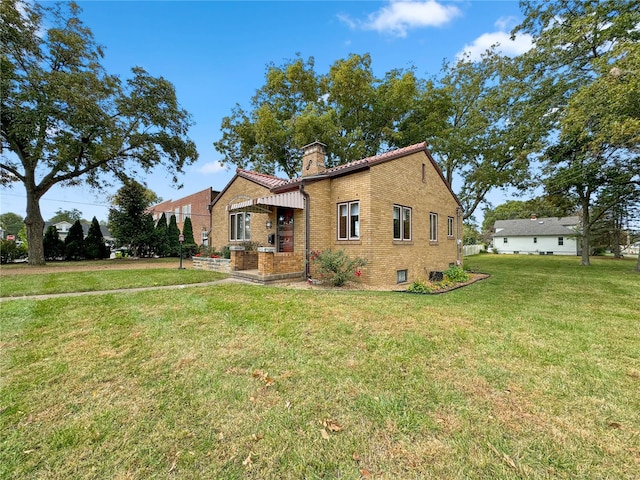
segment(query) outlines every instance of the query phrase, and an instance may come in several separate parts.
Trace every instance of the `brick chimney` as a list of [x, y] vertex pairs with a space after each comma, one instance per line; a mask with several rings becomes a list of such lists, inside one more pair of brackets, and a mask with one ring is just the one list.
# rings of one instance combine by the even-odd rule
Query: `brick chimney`
[[317, 141], [303, 147], [302, 148], [303, 152], [302, 163], [302, 177], [316, 175], [326, 170], [325, 161], [325, 145]]

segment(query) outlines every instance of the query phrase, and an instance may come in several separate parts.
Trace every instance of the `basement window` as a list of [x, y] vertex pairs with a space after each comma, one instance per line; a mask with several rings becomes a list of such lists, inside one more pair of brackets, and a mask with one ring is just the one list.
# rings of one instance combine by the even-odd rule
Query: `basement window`
[[408, 270], [404, 269], [405, 270], [398, 270], [397, 273], [397, 282], [398, 284], [407, 282], [408, 275], [407, 274]]

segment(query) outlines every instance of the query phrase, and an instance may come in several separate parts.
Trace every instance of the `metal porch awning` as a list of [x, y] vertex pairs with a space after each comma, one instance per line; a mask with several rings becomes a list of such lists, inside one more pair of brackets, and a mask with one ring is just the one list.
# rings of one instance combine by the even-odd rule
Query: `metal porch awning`
[[270, 213], [270, 206], [282, 207], [298, 209], [304, 209], [304, 197], [301, 192], [297, 191], [290, 192], [251, 199], [232, 204], [228, 208], [229, 211], [241, 211], [259, 213]]

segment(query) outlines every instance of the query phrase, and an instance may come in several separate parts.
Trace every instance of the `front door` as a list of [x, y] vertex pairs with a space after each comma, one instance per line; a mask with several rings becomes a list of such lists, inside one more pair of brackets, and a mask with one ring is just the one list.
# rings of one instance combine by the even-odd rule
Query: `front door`
[[277, 238], [278, 252], [294, 252], [294, 210], [290, 208], [285, 208], [279, 207], [277, 213]]

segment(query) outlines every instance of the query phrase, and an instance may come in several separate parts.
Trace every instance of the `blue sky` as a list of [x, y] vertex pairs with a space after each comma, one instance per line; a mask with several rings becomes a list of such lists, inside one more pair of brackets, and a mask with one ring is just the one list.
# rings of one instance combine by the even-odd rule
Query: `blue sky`
[[[221, 154], [213, 148], [213, 142], [219, 139], [222, 117], [228, 116], [236, 103], [246, 108], [255, 91], [263, 85], [266, 66], [271, 63], [281, 65], [298, 54], [303, 58], [314, 57], [317, 73], [326, 73], [332, 63], [351, 54], [370, 53], [375, 74], [381, 78], [390, 69], [415, 67], [418, 75], [426, 78], [438, 74], [443, 61], [452, 61], [465, 50], [476, 55], [498, 41], [506, 54], [518, 54], [530, 47], [530, 40], [526, 36], [510, 42], [509, 31], [523, 19], [517, 1], [408, 1], [80, 1], [82, 19], [94, 34], [96, 41], [105, 47], [104, 64], [108, 72], [128, 79], [132, 66], [144, 67], [151, 75], [165, 77], [175, 85], [179, 102], [193, 117], [195, 124], [190, 133], [198, 148], [199, 160], [187, 168], [180, 181], [184, 186], [180, 191], [171, 186], [169, 177], [160, 170], [145, 179], [149, 188], [165, 200], [178, 198], [211, 187], [220, 191], [234, 175], [235, 167], [220, 167]], [[41, 207], [45, 220], [53, 216], [56, 210], [80, 209], [86, 219], [106, 220], [108, 215], [108, 195], [115, 192], [95, 192], [86, 187], [55, 187], [42, 198]], [[12, 189], [0, 188], [0, 212], [14, 212], [24, 216], [26, 203], [23, 187], [16, 184]], [[505, 199], [497, 191], [489, 198], [498, 205]]]

